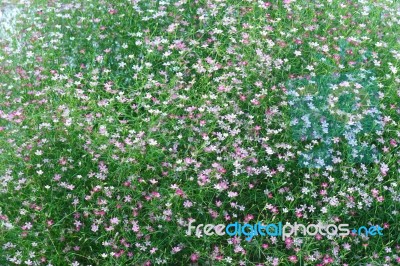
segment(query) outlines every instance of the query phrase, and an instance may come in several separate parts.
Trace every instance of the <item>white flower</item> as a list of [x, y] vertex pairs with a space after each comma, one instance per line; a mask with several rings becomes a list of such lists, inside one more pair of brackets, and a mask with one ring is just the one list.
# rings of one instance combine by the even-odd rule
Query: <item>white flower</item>
[[152, 146], [155, 146], [159, 143], [157, 141], [153, 139], [149, 139], [148, 142], [148, 144]]
[[389, 67], [392, 73], [395, 74], [398, 72], [397, 68], [393, 66], [391, 66]]
[[270, 147], [266, 147], [266, 151], [268, 155], [270, 155], [274, 154], [274, 152]]

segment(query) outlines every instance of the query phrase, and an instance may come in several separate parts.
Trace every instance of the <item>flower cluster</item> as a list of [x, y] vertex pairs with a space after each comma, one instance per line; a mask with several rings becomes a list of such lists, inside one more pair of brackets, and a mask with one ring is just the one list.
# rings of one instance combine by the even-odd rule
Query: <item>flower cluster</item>
[[[287, 0], [281, 1], [247, 0], [95, 0], [33, 1], [22, 0], [0, 6], [1, 11], [17, 10], [5, 20], [0, 18], [0, 265], [290, 265], [398, 265], [400, 261], [399, 223], [400, 123], [399, 31], [400, 5], [393, 0]], [[186, 235], [188, 224], [228, 224], [234, 221], [241, 223], [273, 222], [312, 224], [349, 224], [350, 228], [381, 225], [383, 235], [372, 237], [364, 234], [297, 236], [293, 235], [283, 240], [274, 236], [246, 240], [243, 236], [228, 237]]]

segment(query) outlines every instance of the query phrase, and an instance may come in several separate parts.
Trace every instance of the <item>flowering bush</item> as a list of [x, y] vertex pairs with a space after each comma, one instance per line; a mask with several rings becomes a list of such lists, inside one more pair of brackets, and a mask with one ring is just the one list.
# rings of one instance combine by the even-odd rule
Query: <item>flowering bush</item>
[[[399, 26], [400, 5], [392, 0], [263, 1], [253, 0], [169, 0], [161, 1], [139, 0], [53, 0], [19, 4], [12, 27], [2, 27], [5, 38], [0, 39], [0, 142], [0, 265], [338, 265], [400, 265], [399, 215], [400, 131], [400, 80], [398, 73], [400, 54]], [[353, 233], [345, 237], [328, 235], [294, 236], [282, 240], [274, 236], [256, 237], [247, 242], [244, 237], [186, 235], [187, 225], [194, 221], [198, 224], [258, 223], [295, 222], [306, 224], [349, 224], [351, 228], [378, 225], [383, 228], [382, 235], [372, 237]]]

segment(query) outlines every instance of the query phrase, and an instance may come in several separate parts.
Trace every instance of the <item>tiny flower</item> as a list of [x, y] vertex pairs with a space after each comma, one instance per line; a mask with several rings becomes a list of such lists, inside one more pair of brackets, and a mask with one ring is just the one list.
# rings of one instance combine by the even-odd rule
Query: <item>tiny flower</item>
[[297, 263], [298, 259], [297, 256], [293, 255], [291, 256], [288, 257], [288, 258], [291, 263]]

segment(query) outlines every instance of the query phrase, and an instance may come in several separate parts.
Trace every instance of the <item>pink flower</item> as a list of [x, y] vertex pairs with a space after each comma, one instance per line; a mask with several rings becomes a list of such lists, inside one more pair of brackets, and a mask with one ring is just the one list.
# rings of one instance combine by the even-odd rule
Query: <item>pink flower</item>
[[266, 7], [270, 7], [271, 5], [271, 3], [269, 2], [265, 2], [264, 5]]
[[199, 254], [198, 253], [195, 253], [191, 254], [190, 258], [192, 262], [196, 262], [199, 258]]
[[293, 255], [292, 256], [288, 256], [290, 257], [288, 258], [290, 262], [295, 263], [299, 260], [298, 259], [297, 256]]
[[397, 143], [396, 140], [392, 139], [391, 138], [390, 143], [393, 147], [397, 147]]
[[119, 224], [119, 219], [117, 217], [113, 217], [115, 218], [110, 219], [110, 223], [113, 224]]
[[389, 169], [388, 165], [384, 163], [381, 163], [380, 171], [383, 176], [386, 176]]

